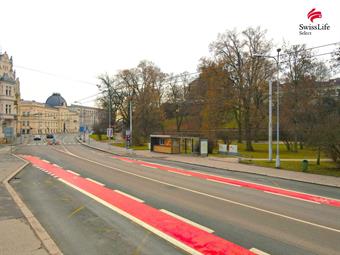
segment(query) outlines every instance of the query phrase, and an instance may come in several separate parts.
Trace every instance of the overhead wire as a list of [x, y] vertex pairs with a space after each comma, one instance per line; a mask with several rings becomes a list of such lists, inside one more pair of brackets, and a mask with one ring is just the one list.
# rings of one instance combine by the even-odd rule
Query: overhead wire
[[[97, 86], [97, 84], [91, 82], [75, 79], [71, 77], [66, 76], [53, 73], [40, 70], [39, 69], [31, 68], [19, 65], [15, 65], [16, 68], [22, 69], [39, 73], [46, 75], [52, 76], [57, 78], [66, 79], [76, 82], [90, 85]], [[171, 81], [176, 78], [181, 77], [188, 77], [189, 79], [193, 79], [193, 76], [198, 75], [202, 72], [193, 72], [191, 73], [183, 73], [175, 75], [171, 75], [163, 80], [164, 81], [162, 82], [167, 81], [169, 82], [164, 85], [170, 84]], [[340, 44], [340, 42], [333, 42], [335, 43], [331, 43], [312, 47], [298, 50], [297, 53], [299, 52], [312, 50], [327, 47], [336, 45]], [[93, 97], [99, 96], [103, 92], [98, 92], [98, 93], [73, 101], [76, 102], [76, 101], [85, 103], [84, 100], [89, 99]], [[321, 56], [332, 54], [334, 52], [326, 52], [328, 53], [323, 53], [312, 56], [312, 57], [316, 57]], [[97, 100], [95, 99], [91, 100], [87, 100], [86, 102], [93, 102]], [[290, 53], [288, 53], [284, 53], [280, 55], [286, 55]], [[290, 52], [293, 53], [295, 52]]]

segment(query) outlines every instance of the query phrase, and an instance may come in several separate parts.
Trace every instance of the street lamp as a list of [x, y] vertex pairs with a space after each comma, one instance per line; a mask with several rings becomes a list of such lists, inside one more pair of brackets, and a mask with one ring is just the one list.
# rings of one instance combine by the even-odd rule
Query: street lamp
[[85, 136], [84, 121], [84, 113], [83, 104], [81, 102], [77, 101], [76, 101], [73, 103], [77, 103], [81, 105], [80, 113], [81, 117], [81, 125], [83, 129], [83, 140], [85, 143]]
[[[275, 164], [276, 168], [280, 168], [280, 164], [279, 137], [279, 86], [280, 88], [279, 83], [280, 75], [279, 77], [280, 71], [280, 54], [281, 50], [279, 47], [277, 50], [277, 57], [260, 54], [254, 54], [254, 57], [273, 58], [275, 61], [277, 65], [277, 143], [276, 162]], [[271, 102], [270, 102], [269, 110], [270, 108], [270, 110], [269, 131], [271, 134]], [[271, 85], [271, 81], [270, 83], [270, 94], [269, 96], [271, 101]], [[269, 160], [271, 160], [271, 151], [269, 151]], [[270, 145], [268, 146], [270, 146], [269, 150], [271, 150], [271, 141], [269, 141]], [[271, 135], [270, 134], [269, 139], [271, 139]]]

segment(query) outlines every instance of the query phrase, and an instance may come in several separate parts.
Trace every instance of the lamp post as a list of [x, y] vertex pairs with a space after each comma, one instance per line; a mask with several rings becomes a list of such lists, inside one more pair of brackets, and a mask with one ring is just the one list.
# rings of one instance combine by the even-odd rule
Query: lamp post
[[84, 121], [84, 113], [83, 104], [81, 102], [77, 101], [76, 101], [73, 103], [77, 103], [81, 105], [80, 113], [81, 117], [81, 125], [83, 129], [83, 140], [85, 143], [85, 136]]
[[130, 117], [130, 143], [132, 148], [132, 98], [130, 99], [129, 109], [130, 115], [129, 113]]
[[269, 113], [268, 130], [268, 158], [269, 162], [272, 162], [272, 80], [270, 80], [269, 83]]
[[[254, 57], [272, 58], [275, 60], [277, 67], [277, 112], [276, 116], [277, 124], [276, 122], [277, 128], [277, 136], [276, 147], [277, 145], [276, 152], [276, 159], [275, 166], [276, 168], [280, 168], [280, 160], [279, 139], [279, 92], [280, 66], [280, 54], [281, 50], [279, 47], [277, 50], [277, 57], [260, 54], [254, 54]], [[269, 88], [270, 92], [269, 93], [269, 121], [269, 158], [270, 162], [272, 159], [271, 152], [272, 154], [271, 143], [271, 131], [272, 133], [271, 126], [271, 98], [272, 100], [271, 91], [271, 82], [270, 80]]]

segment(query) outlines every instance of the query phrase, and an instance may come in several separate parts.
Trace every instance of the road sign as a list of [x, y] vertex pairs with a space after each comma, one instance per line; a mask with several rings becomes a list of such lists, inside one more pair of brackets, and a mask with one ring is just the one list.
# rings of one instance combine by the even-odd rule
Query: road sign
[[113, 128], [107, 128], [107, 137], [108, 137], [112, 138], [113, 136]]
[[84, 132], [85, 131], [85, 127], [84, 126], [80, 126], [79, 129], [80, 132]]

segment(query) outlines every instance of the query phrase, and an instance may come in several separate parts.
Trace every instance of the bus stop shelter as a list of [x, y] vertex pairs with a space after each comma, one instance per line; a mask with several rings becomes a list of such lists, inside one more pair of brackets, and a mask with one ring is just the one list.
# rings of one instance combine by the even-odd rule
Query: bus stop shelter
[[200, 152], [200, 138], [198, 137], [187, 137], [168, 135], [150, 135], [150, 150], [154, 152], [166, 153], [173, 154], [179, 154], [183, 153], [188, 154], [199, 154]]

